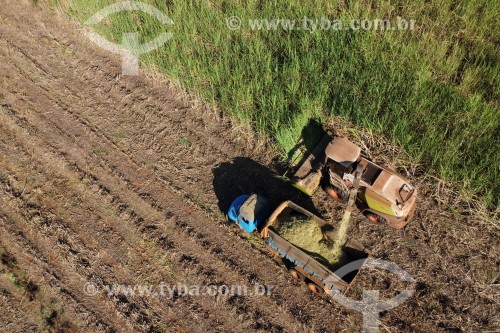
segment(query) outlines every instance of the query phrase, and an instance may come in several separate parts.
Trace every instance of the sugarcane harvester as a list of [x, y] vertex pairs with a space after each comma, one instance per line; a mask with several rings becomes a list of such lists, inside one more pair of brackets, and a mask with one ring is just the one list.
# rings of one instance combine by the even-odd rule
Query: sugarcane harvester
[[311, 197], [323, 182], [324, 190], [334, 199], [344, 203], [348, 202], [350, 190], [355, 187], [355, 175], [356, 171], [360, 172], [359, 189], [356, 190], [355, 205], [367, 219], [374, 223], [385, 224], [397, 229], [403, 228], [410, 220], [414, 214], [416, 201], [416, 187], [396, 171], [378, 165], [361, 153], [361, 148], [343, 137], [338, 136], [334, 137], [326, 134], [311, 152], [306, 155], [304, 161], [291, 178], [291, 184]]

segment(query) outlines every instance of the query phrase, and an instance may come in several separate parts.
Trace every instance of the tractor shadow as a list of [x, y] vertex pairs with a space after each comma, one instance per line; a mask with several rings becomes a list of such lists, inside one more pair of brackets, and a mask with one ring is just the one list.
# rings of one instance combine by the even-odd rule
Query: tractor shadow
[[220, 210], [225, 213], [234, 199], [240, 195], [255, 193], [262, 195], [269, 199], [272, 207], [276, 207], [283, 201], [290, 200], [308, 210], [314, 214], [320, 216], [311, 198], [301, 192], [292, 186], [276, 172], [282, 173], [284, 167], [278, 163], [273, 166], [273, 170], [247, 157], [236, 157], [232, 161], [220, 163], [213, 170], [213, 183], [214, 191], [218, 201], [218, 205]]

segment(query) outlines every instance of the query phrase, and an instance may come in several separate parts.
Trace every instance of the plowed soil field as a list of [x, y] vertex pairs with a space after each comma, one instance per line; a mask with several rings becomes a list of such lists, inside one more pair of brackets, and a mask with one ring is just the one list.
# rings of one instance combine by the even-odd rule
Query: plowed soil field
[[[120, 58], [96, 47], [84, 37], [82, 27], [60, 14], [25, 1], [11, 1], [0, 7], [0, 332], [58, 331], [65, 332], [361, 332], [362, 314], [309, 293], [306, 287], [294, 281], [280, 261], [269, 254], [259, 241], [240, 238], [226, 225], [223, 213], [235, 195], [257, 191], [271, 198], [274, 204], [290, 198], [335, 224], [343, 207], [329, 200], [321, 190], [312, 202], [272, 175], [283, 171], [264, 145], [260, 145], [208, 107], [194, 101], [177, 88], [151, 76], [123, 77]], [[372, 225], [356, 212], [348, 234], [366, 246], [374, 256], [397, 263], [416, 279], [414, 296], [399, 307], [382, 314], [381, 332], [474, 332], [498, 330], [498, 228], [441, 204], [432, 191], [421, 184], [418, 211], [404, 232]], [[157, 285], [161, 283], [197, 285], [245, 285], [252, 291], [256, 284], [272, 286], [268, 294], [260, 296], [197, 296], [109, 295], [104, 288], [112, 284]], [[350, 296], [355, 298], [362, 288], [381, 290], [381, 296], [391, 297], [398, 286], [397, 279], [384, 271], [363, 270]], [[89, 283], [99, 291], [89, 295]]]

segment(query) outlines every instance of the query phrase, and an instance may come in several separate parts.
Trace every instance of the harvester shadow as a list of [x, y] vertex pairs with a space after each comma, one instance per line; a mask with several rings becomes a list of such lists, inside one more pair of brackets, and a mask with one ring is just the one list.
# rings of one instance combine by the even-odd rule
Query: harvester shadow
[[322, 124], [317, 121], [313, 119], [310, 119], [306, 126], [302, 129], [301, 134], [301, 139], [287, 154], [289, 160], [293, 159], [293, 157], [297, 151], [303, 147], [309, 152], [313, 151], [317, 144], [327, 133]]
[[[265, 166], [247, 157], [236, 157], [232, 161], [220, 163], [213, 170], [213, 183], [214, 191], [218, 200], [218, 204], [219, 208], [222, 212], [226, 213], [232, 201], [240, 195], [255, 193], [262, 195], [269, 199], [272, 207], [276, 207], [283, 201], [290, 200], [319, 216], [319, 213], [311, 199], [293, 187], [285, 180], [280, 177], [276, 172]], [[276, 169], [281, 169], [278, 165]]]

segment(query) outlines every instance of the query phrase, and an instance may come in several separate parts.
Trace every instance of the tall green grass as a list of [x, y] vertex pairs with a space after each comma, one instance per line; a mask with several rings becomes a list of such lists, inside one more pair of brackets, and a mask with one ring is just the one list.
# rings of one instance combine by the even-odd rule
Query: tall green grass
[[[452, 0], [427, 1], [423, 0], [384, 2], [364, 0], [360, 2], [291, 0], [287, 1], [203, 1], [149, 0], [144, 2], [152, 4], [167, 14], [174, 22], [174, 26], [163, 26], [154, 18], [138, 12], [115, 13], [96, 27], [105, 36], [120, 43], [123, 32], [139, 31], [144, 41], [151, 40], [164, 31], [174, 32], [174, 38], [158, 50], [142, 57], [142, 61], [159, 69], [222, 108], [227, 115], [248, 121], [259, 134], [272, 137], [285, 154], [292, 148], [309, 118], [323, 119], [332, 115], [342, 116], [361, 126], [385, 135], [405, 148], [415, 160], [422, 161], [433, 174], [461, 185], [466, 192], [479, 195], [492, 207], [498, 206], [500, 157], [499, 130], [499, 49], [496, 44], [500, 33], [497, 15], [500, 11], [500, 1], [474, 0], [463, 3]], [[277, 18], [300, 19], [305, 16], [312, 18], [326, 17], [347, 20], [354, 18], [381, 18], [395, 21], [397, 16], [415, 20], [416, 29], [412, 31], [318, 31], [314, 32], [273, 30], [252, 31], [248, 25], [248, 18]], [[75, 0], [64, 6], [67, 12], [83, 21], [114, 1], [110, 0]], [[240, 30], [229, 30], [225, 20], [234, 15], [242, 19]]]

